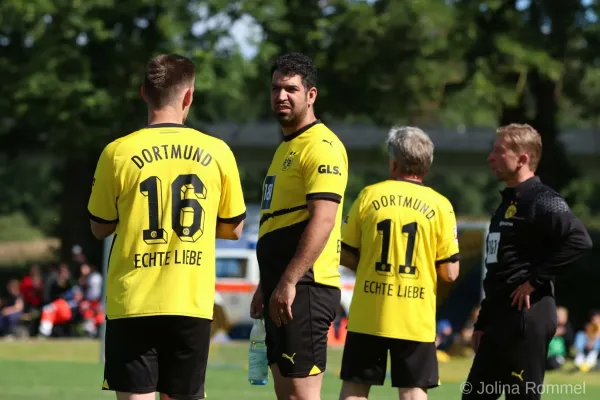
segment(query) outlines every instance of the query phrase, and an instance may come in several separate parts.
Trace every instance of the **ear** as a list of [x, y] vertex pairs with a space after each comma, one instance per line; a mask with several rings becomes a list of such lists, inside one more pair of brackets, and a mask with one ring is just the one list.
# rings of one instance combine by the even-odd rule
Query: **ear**
[[520, 155], [518, 159], [518, 166], [521, 167], [528, 165], [529, 165], [530, 158], [528, 154], [526, 153], [524, 153]]
[[144, 87], [145, 86], [141, 85], [140, 90], [140, 94], [143, 100], [147, 103], [148, 103], [147, 97], [145, 93]]
[[311, 106], [315, 103], [317, 96], [317, 89], [318, 88], [314, 87], [308, 90], [308, 105]]
[[183, 106], [184, 108], [189, 107], [192, 103], [193, 99], [193, 95], [194, 89], [193, 87], [189, 87], [185, 92], [183, 100]]

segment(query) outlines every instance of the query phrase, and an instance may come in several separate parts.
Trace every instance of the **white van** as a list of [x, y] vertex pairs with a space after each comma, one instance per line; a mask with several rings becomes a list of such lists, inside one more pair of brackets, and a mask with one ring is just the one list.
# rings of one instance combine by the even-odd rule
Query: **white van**
[[[216, 281], [215, 304], [216, 309], [215, 322], [219, 324], [222, 329], [229, 330], [237, 326], [250, 326], [253, 322], [249, 314], [251, 300], [260, 279], [254, 243], [250, 243], [250, 248], [216, 248]], [[339, 266], [342, 277], [342, 287], [340, 311], [340, 315], [344, 316], [348, 315], [354, 287], [354, 273], [344, 267]], [[216, 322], [221, 318], [225, 320]]]
[[[258, 205], [248, 205], [243, 237], [238, 241], [232, 241], [218, 240], [216, 250], [216, 281], [215, 304], [215, 323], [223, 330], [228, 331], [236, 327], [250, 327], [253, 322], [249, 314], [251, 300], [260, 279], [259, 270], [256, 254], [256, 243], [258, 235], [258, 221], [260, 213]], [[340, 266], [340, 271], [342, 275], [342, 285], [341, 304], [339, 314], [347, 317], [352, 297], [355, 279], [353, 272], [344, 267]]]

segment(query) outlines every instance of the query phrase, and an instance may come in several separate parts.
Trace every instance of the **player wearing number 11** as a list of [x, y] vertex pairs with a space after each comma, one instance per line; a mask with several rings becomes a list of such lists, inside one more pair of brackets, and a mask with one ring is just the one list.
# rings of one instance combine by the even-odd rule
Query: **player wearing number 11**
[[348, 332], [342, 362], [341, 377], [344, 381], [340, 399], [367, 399], [371, 385], [382, 385], [385, 379], [388, 351], [390, 352], [392, 386], [399, 388], [401, 399], [426, 399], [427, 389], [438, 386], [438, 368], [435, 343], [436, 329], [436, 299], [437, 275], [450, 282], [458, 278], [459, 254], [456, 221], [452, 205], [444, 196], [423, 185], [422, 180], [429, 170], [433, 160], [433, 143], [421, 129], [410, 127], [393, 127], [387, 143], [390, 156], [390, 179], [364, 188], [356, 199], [342, 228], [342, 245], [341, 264], [356, 271], [356, 281], [349, 316]]
[[107, 310], [105, 367], [103, 389], [117, 391], [117, 399], [151, 400], [155, 398], [155, 392], [161, 392], [161, 399], [204, 399], [204, 384], [214, 303], [215, 279], [215, 238], [239, 239], [246, 211], [236, 161], [230, 149], [224, 142], [183, 125], [192, 103], [194, 83], [194, 64], [186, 58], [178, 55], [163, 55], [150, 60], [142, 89], [142, 96], [148, 105], [148, 126], [109, 144], [100, 155], [88, 207], [93, 234], [101, 240], [114, 232], [107, 275]]

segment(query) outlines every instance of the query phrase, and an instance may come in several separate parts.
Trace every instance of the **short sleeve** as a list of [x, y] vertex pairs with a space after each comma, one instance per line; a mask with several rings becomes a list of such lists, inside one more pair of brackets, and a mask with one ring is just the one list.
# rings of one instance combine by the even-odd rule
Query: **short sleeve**
[[218, 214], [218, 222], [225, 223], [238, 223], [242, 221], [246, 218], [246, 209], [237, 162], [233, 153], [229, 147], [225, 143], [225, 148], [222, 153], [220, 163], [222, 186]]
[[349, 213], [343, 221], [341, 233], [342, 239], [342, 245], [356, 252], [360, 251], [361, 238], [360, 219], [360, 212], [361, 196], [359, 196], [353, 203]]
[[456, 218], [454, 212], [453, 208], [450, 202], [445, 202], [439, 209], [439, 226], [437, 251], [436, 264], [441, 264], [449, 262], [454, 262], [459, 260], [459, 250]]
[[340, 203], [344, 195], [347, 183], [348, 173], [347, 159], [345, 150], [341, 142], [333, 140], [329, 141], [324, 139], [307, 149], [307, 154], [303, 156], [301, 160], [303, 172], [306, 179], [305, 184], [306, 200], [312, 200], [323, 199], [330, 200]]
[[119, 195], [120, 185], [116, 175], [114, 160], [117, 143], [114, 142], [105, 147], [99, 158], [92, 183], [92, 189], [88, 204], [88, 212], [91, 220], [100, 223], [117, 223], [119, 218], [118, 213], [117, 202]]

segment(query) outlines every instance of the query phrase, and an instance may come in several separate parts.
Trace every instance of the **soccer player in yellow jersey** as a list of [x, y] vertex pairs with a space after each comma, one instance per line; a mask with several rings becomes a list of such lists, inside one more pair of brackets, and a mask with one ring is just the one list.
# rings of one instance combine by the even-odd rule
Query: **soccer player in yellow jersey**
[[237, 165], [231, 150], [224, 142], [183, 125], [192, 103], [194, 83], [194, 64], [187, 58], [173, 54], [158, 56], [149, 62], [141, 94], [148, 106], [148, 126], [112, 142], [101, 153], [95, 174], [88, 207], [93, 235], [102, 240], [114, 232], [106, 282], [107, 300], [106, 347], [103, 389], [116, 391], [118, 400], [149, 400], [155, 398], [155, 392], [161, 392], [161, 399], [203, 399], [215, 289], [215, 238], [236, 240], [240, 237], [246, 212]]
[[276, 151], [264, 182], [257, 254], [260, 270], [260, 283], [252, 301], [251, 314], [254, 318], [265, 317], [267, 354], [273, 375], [276, 395], [279, 400], [295, 399], [318, 400], [327, 359], [327, 333], [339, 307], [341, 294], [339, 273], [342, 202], [347, 182], [348, 164], [345, 148], [336, 135], [315, 117], [314, 106], [317, 94], [316, 84], [317, 73], [310, 58], [297, 52], [279, 57], [272, 68], [271, 99], [272, 109], [281, 126], [285, 138]]
[[341, 373], [343, 383], [340, 400], [367, 399], [371, 385], [384, 385], [388, 354], [390, 353], [392, 386], [399, 388], [400, 398], [404, 400], [427, 399], [427, 389], [438, 386], [438, 368], [435, 343], [436, 329], [436, 293], [438, 276], [451, 283], [458, 277], [459, 255], [456, 220], [451, 203], [443, 196], [422, 183], [432, 164], [434, 144], [422, 130], [412, 127], [393, 127], [388, 140], [390, 179], [364, 188], [355, 201], [342, 227], [342, 247], [341, 264], [356, 271], [356, 282], [349, 314], [348, 333], [344, 349]]

